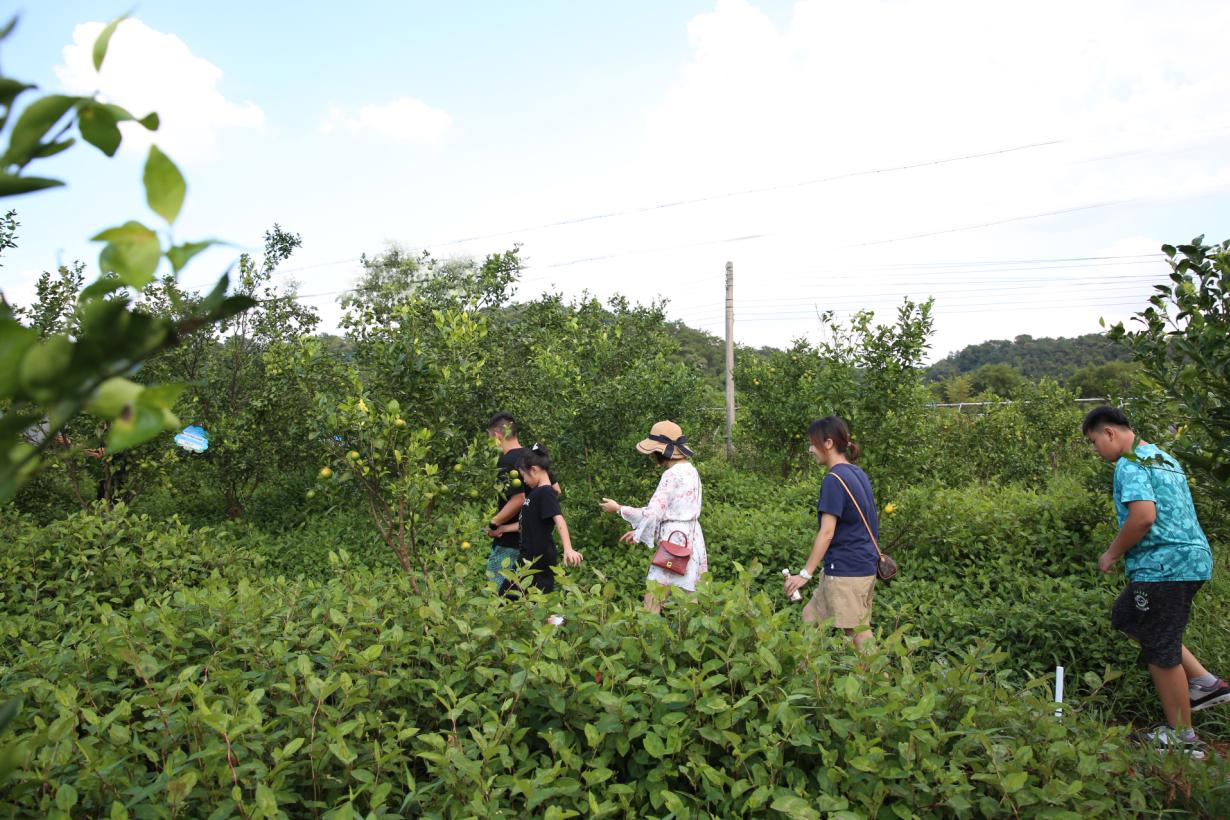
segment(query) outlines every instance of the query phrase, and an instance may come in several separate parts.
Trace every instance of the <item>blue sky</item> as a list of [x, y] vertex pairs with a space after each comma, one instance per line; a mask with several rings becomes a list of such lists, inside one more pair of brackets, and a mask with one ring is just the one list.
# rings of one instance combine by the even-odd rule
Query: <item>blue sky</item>
[[[135, 109], [157, 107], [166, 125], [155, 139], [185, 170], [190, 192], [175, 238], [216, 236], [251, 249], [273, 221], [303, 235], [304, 247], [284, 267], [306, 295], [339, 290], [353, 282], [360, 253], [377, 253], [387, 243], [480, 255], [522, 242], [528, 263], [522, 297], [547, 289], [669, 299], [671, 315], [721, 334], [723, 262], [736, 263], [737, 339], [756, 346], [823, 334], [816, 312], [871, 307], [886, 315], [903, 296], [938, 298], [936, 354], [989, 338], [1094, 332], [1099, 317], [1126, 318], [1164, 270], [1151, 255], [1162, 242], [1230, 235], [1230, 59], [1217, 39], [1230, 25], [1227, 4], [1119, 2], [1000, 4], [882, 0], [857, 4], [721, 0], [716, 2], [295, 4], [143, 2], [117, 34], [100, 78], [86, 70], [91, 28], [125, 8], [96, 3], [31, 4], [3, 53], [5, 71], [49, 89], [93, 89]], [[44, 172], [71, 180], [69, 188], [19, 199], [20, 247], [4, 255], [0, 286], [12, 301], [26, 301], [38, 272], [70, 259], [96, 260], [89, 235], [128, 218], [150, 219], [140, 190], [141, 145], [109, 161], [87, 147], [45, 164]], [[190, 284], [210, 283], [238, 252], [228, 248], [198, 258], [181, 277]], [[569, 218], [628, 210], [631, 214], [545, 230], [527, 229]], [[332, 296], [310, 297], [328, 323], [337, 315]], [[1003, 153], [903, 170], [889, 169], [998, 151]], [[507, 235], [450, 245], [447, 240], [493, 233]], [[706, 200], [660, 210], [651, 206], [695, 198]]]

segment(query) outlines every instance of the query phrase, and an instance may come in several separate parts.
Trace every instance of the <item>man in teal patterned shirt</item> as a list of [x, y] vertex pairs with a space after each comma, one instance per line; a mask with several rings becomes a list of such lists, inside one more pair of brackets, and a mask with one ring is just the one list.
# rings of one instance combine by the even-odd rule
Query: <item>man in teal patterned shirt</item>
[[1145, 735], [1157, 749], [1182, 752], [1203, 759], [1203, 746], [1191, 725], [1191, 712], [1230, 701], [1230, 685], [1208, 672], [1182, 642], [1195, 594], [1212, 573], [1212, 553], [1207, 539], [1199, 523], [1185, 473], [1177, 460], [1156, 446], [1137, 439], [1124, 412], [1118, 408], [1103, 406], [1088, 412], [1081, 430], [1103, 459], [1115, 463], [1113, 493], [1120, 531], [1098, 561], [1101, 572], [1110, 572], [1120, 557], [1126, 556], [1127, 586], [1112, 606], [1111, 625], [1139, 642], [1168, 722]]

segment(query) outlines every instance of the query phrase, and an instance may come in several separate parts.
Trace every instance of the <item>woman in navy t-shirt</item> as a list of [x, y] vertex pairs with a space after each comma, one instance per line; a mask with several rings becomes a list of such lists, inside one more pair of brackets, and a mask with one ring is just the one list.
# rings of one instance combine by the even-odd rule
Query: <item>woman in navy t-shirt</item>
[[872, 536], [878, 537], [878, 515], [870, 482], [865, 473], [853, 463], [859, 459], [860, 447], [851, 441], [847, 424], [839, 416], [829, 416], [812, 423], [809, 428], [810, 451], [817, 462], [827, 467], [817, 504], [818, 531], [804, 569], [799, 574], [786, 578], [785, 587], [788, 595], [801, 588], [820, 570], [816, 591], [803, 610], [803, 621], [813, 623], [830, 619], [861, 647], [870, 637], [871, 608], [879, 553]]

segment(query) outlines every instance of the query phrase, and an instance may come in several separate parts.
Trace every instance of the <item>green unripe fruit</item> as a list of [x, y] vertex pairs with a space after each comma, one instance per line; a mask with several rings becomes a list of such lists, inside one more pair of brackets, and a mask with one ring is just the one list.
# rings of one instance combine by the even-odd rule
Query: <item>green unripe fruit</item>
[[407, 424], [404, 419], [399, 417], [395, 421], [395, 426], [399, 427], [403, 427]]
[[360, 454], [356, 451], [352, 450], [346, 456], [351, 460], [357, 460], [360, 458]]
[[453, 470], [457, 473], [461, 473], [463, 470], [463, 465], [459, 463], [455, 464]]
[[469, 498], [478, 498], [480, 494], [477, 489], [471, 489], [469, 493]]
[[508, 474], [511, 479], [519, 479], [519, 471], [515, 469], [511, 469]]
[[308, 490], [306, 493], [306, 498], [310, 500], [314, 498], [316, 494], [317, 493], [313, 490]]
[[330, 468], [326, 466], [321, 469], [319, 473], [320, 477], [326, 479], [330, 478], [334, 472]]
[[519, 488], [522, 486], [522, 482], [518, 479], [513, 479], [511, 482], [511, 486], [514, 488]]

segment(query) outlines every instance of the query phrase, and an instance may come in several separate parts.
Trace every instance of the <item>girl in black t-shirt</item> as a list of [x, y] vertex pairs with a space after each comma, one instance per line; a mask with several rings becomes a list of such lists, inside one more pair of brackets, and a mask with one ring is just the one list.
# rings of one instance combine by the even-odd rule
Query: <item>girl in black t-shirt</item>
[[[561, 510], [556, 490], [552, 486], [550, 463], [544, 448], [536, 445], [522, 456], [519, 467], [521, 477], [528, 489], [518, 521], [515, 525], [506, 525], [508, 531], [520, 531], [520, 560], [529, 563], [528, 569], [532, 571], [531, 583], [545, 592], [555, 589], [553, 568], [558, 562], [558, 555], [552, 533], [558, 529], [564, 548], [564, 565], [577, 566], [583, 562], [583, 556], [572, 548], [568, 527]], [[517, 585], [514, 580], [506, 579], [501, 586], [501, 594], [506, 594]]]

